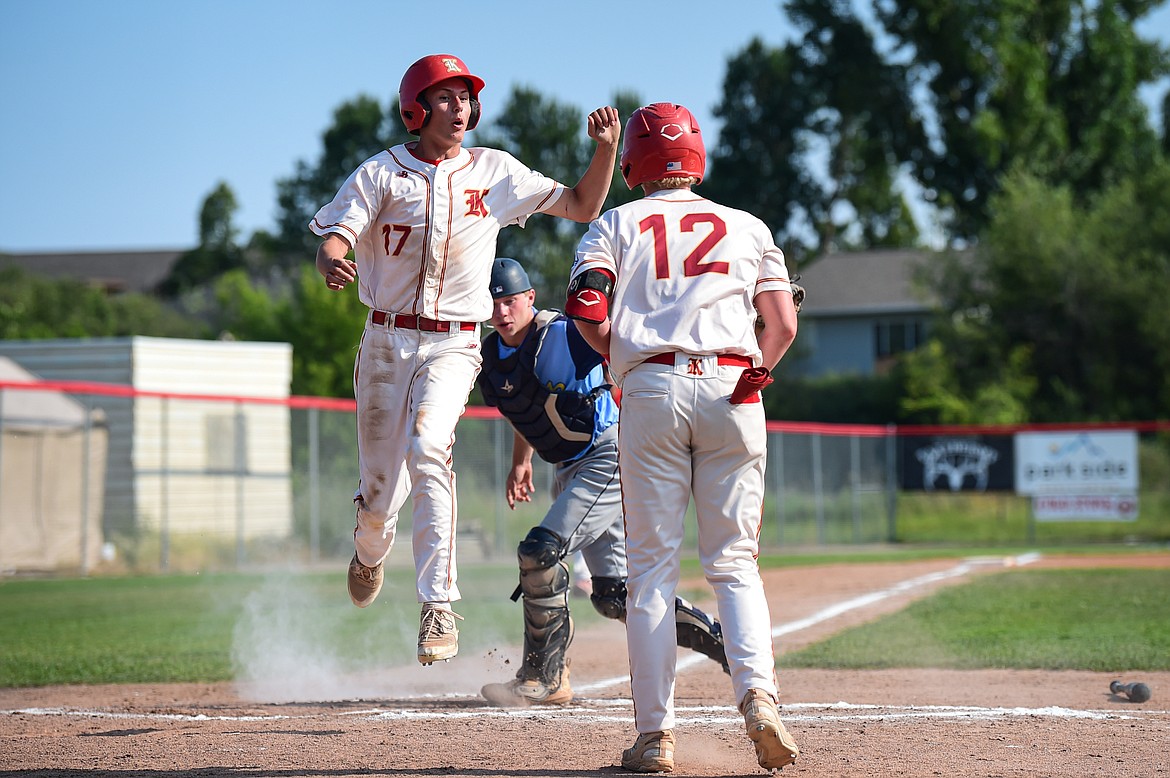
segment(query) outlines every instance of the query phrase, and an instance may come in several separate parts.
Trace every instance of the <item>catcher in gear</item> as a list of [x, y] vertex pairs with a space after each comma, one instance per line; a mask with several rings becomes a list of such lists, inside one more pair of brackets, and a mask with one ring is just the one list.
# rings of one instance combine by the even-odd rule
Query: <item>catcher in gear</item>
[[[626, 620], [626, 561], [617, 456], [618, 408], [604, 360], [582, 338], [573, 323], [557, 311], [535, 309], [535, 292], [523, 267], [515, 259], [499, 258], [494, 262], [489, 286], [494, 302], [491, 322], [496, 330], [483, 340], [483, 368], [477, 379], [486, 404], [497, 407], [514, 427], [512, 467], [506, 482], [506, 499], [512, 509], [518, 501], [531, 501], [533, 482], [532, 453], [557, 466], [553, 502], [540, 525], [531, 529], [518, 546], [519, 584], [511, 598], [523, 598], [524, 647], [522, 663], [513, 681], [485, 685], [481, 693], [490, 703], [501, 706], [568, 704], [573, 698], [566, 655], [574, 633], [569, 606], [570, 576], [566, 559], [580, 550], [590, 570], [592, 606], [607, 618]], [[728, 669], [720, 623], [681, 598], [675, 598], [676, 643], [696, 650]]]

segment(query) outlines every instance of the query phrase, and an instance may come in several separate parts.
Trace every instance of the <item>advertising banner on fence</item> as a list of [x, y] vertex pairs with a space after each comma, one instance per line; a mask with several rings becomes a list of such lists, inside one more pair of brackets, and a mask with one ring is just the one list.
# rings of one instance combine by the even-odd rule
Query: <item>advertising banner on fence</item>
[[1015, 467], [1016, 491], [1023, 495], [1128, 495], [1138, 493], [1138, 436], [1135, 430], [1072, 430], [1061, 432], [1020, 432], [1015, 437]]
[[960, 492], [1013, 491], [1013, 464], [1012, 436], [1006, 435], [976, 435], [972, 436], [907, 436], [902, 439], [902, 452], [900, 474], [901, 488], [907, 490], [942, 491]]
[[1138, 498], [1134, 495], [1038, 495], [1033, 498], [1033, 514], [1037, 521], [1099, 520], [1103, 521], [1136, 521], [1138, 514]]

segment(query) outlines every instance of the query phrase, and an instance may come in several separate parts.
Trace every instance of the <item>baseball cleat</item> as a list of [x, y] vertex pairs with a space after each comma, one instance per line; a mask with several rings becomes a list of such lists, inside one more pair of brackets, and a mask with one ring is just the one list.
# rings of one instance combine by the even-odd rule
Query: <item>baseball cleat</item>
[[567, 665], [562, 672], [559, 685], [555, 687], [550, 687], [539, 680], [517, 678], [507, 683], [486, 684], [481, 690], [481, 694], [490, 704], [500, 707], [522, 707], [530, 705], [567, 705], [573, 701], [573, 693], [569, 683], [569, 671]]
[[354, 605], [360, 608], [365, 608], [373, 602], [379, 593], [383, 583], [383, 566], [380, 564], [370, 567], [363, 565], [355, 552], [348, 569], [348, 579], [347, 583], [349, 595]]
[[433, 603], [425, 603], [421, 610], [417, 655], [418, 661], [424, 665], [429, 665], [437, 661], [448, 661], [458, 654], [458, 630], [456, 624], [457, 619], [462, 620], [462, 617], [450, 610], [449, 606], [443, 607]]
[[658, 772], [674, 772], [674, 758], [675, 740], [672, 730], [639, 734], [633, 746], [623, 751], [621, 763], [623, 768], [635, 772], [651, 773]]
[[784, 767], [795, 762], [799, 754], [797, 745], [780, 720], [777, 706], [772, 696], [760, 689], [750, 689], [740, 704], [740, 709], [744, 716], [748, 736], [753, 742], [759, 765], [768, 770]]

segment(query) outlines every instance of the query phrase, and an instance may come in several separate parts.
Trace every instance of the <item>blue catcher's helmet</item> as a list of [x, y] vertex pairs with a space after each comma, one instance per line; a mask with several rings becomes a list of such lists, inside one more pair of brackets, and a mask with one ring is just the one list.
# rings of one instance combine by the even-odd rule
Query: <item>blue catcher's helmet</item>
[[490, 292], [493, 299], [497, 299], [530, 290], [533, 286], [526, 272], [519, 262], [510, 258], [497, 258], [493, 263], [490, 282]]

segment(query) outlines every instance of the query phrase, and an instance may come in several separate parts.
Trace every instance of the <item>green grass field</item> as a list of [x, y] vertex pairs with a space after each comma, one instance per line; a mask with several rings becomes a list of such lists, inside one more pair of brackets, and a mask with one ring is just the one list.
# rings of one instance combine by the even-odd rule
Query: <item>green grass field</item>
[[[229, 680], [281, 666], [299, 667], [307, 661], [321, 674], [359, 671], [374, 656], [381, 662], [414, 661], [419, 616], [411, 568], [387, 566], [383, 592], [369, 609], [354, 609], [345, 591], [345, 567], [324, 572], [152, 576], [118, 578], [11, 580], [0, 583], [0, 687], [77, 683], [199, 682]], [[521, 634], [522, 606], [508, 599], [518, 579], [514, 564], [492, 566], [465, 566], [461, 571], [461, 644], [468, 649], [497, 641], [516, 642]], [[603, 619], [588, 605], [573, 608], [575, 620], [582, 625]]]
[[[345, 594], [343, 572], [272, 573], [263, 575], [189, 575], [61, 580], [11, 580], [0, 583], [0, 687], [77, 683], [211, 682], [238, 678], [261, 666], [269, 672], [283, 663], [311, 661], [320, 672], [358, 670], [371, 659], [409, 662], [414, 656], [417, 619], [412, 570], [388, 568], [386, 585], [376, 604], [365, 610], [353, 609]], [[1170, 570], [1047, 571], [1018, 569], [950, 588], [899, 613], [784, 657], [785, 666], [826, 667], [1012, 667], [1101, 670], [1165, 670], [1170, 662]], [[462, 571], [461, 642], [469, 648], [519, 640], [521, 609], [508, 599], [517, 579], [514, 566], [467, 567]], [[899, 553], [786, 556], [783, 564], [887, 560], [960, 555], [920, 551]], [[573, 611], [581, 627], [602, 618], [582, 602]], [[703, 592], [682, 592], [683, 596], [704, 599]], [[763, 566], [781, 562], [765, 557]]]
[[938, 593], [874, 623], [845, 631], [803, 650], [783, 657], [784, 666], [847, 669], [914, 667], [966, 669], [999, 668], [1108, 671], [1168, 669], [1170, 661], [1170, 570], [1116, 569], [1082, 570], [1016, 570], [985, 577]]

